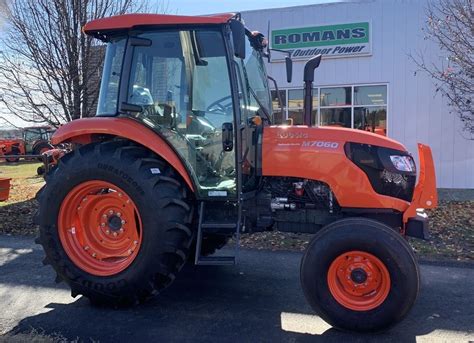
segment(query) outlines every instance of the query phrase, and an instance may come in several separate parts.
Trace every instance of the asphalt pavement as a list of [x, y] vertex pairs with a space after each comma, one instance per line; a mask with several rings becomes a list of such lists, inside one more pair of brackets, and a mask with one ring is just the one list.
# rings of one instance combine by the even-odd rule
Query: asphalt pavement
[[27, 333], [34, 329], [45, 334], [59, 334], [71, 340], [110, 342], [350, 342], [463, 342], [474, 341], [474, 268], [468, 267], [421, 265], [422, 285], [421, 293], [413, 309], [405, 320], [386, 333], [373, 335], [365, 335], [340, 332], [332, 328], [313, 313], [303, 296], [299, 281], [300, 253], [241, 250], [238, 265], [234, 267], [220, 266], [185, 267], [171, 287], [156, 298], [145, 304], [128, 309], [117, 310], [92, 307], [85, 297], [72, 298], [65, 284], [54, 284], [54, 273], [50, 266], [42, 266], [43, 251], [31, 239], [0, 235], [0, 334], [18, 334]]

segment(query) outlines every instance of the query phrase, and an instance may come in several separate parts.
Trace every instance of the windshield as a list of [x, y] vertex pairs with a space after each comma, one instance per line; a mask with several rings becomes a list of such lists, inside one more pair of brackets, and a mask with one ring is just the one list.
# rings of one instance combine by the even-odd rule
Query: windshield
[[244, 59], [240, 59], [236, 58], [235, 61], [239, 64], [241, 71], [243, 87], [247, 98], [247, 113], [243, 113], [243, 117], [254, 116], [256, 111], [261, 110], [260, 115], [267, 116], [271, 119], [272, 113], [271, 98], [267, 80], [267, 76], [264, 63], [261, 52], [256, 50], [252, 45], [249, 37], [247, 37], [246, 44], [246, 55]]

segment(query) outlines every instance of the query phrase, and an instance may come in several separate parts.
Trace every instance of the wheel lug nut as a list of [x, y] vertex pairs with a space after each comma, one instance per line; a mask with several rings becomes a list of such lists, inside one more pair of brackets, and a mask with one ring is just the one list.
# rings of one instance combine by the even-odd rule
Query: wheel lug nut
[[113, 210], [109, 210], [109, 214], [111, 215], [115, 212]]
[[104, 214], [103, 213], [102, 218], [106, 219], [108, 217], [106, 216], [108, 215]]
[[131, 255], [133, 251], [130, 249], [129, 248], [128, 253]]
[[77, 209], [79, 211], [81, 209], [80, 205]]
[[101, 227], [105, 227], [105, 223], [101, 223]]
[[134, 240], [136, 241], [132, 242], [136, 245], [138, 245], [138, 241]]
[[90, 249], [89, 246], [85, 246], [84, 249], [85, 251], [86, 249], [86, 251]]
[[124, 231], [124, 229], [122, 228], [118, 231], [121, 233], [125, 232]]
[[122, 219], [121, 224], [125, 224], [126, 222], [127, 221], [123, 220]]
[[110, 234], [110, 230], [106, 230], [106, 234]]
[[119, 212], [116, 214], [118, 217], [121, 217], [122, 214]]
[[114, 231], [113, 236], [116, 237], [117, 235], [116, 231], [115, 233]]
[[81, 200], [84, 202], [87, 201], [87, 197], [85, 197]]
[[117, 194], [119, 195], [117, 196], [122, 197], [122, 194], [120, 193]]
[[95, 257], [97, 256], [96, 253], [92, 253], [92, 257], [96, 258]]

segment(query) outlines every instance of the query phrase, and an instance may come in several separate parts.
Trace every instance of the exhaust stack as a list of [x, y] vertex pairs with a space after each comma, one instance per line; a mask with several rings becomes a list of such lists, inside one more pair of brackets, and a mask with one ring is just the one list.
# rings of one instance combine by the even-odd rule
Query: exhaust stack
[[304, 71], [304, 125], [310, 126], [312, 125], [311, 121], [311, 117], [313, 104], [313, 89], [314, 73], [315, 69], [319, 67], [321, 60], [322, 56], [323, 55], [319, 54], [308, 61], [305, 66]]

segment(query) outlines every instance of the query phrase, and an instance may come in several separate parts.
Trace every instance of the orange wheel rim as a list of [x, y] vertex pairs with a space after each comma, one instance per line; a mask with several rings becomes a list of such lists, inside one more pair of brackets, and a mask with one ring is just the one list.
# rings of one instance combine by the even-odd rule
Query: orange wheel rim
[[372, 254], [360, 251], [350, 251], [339, 256], [332, 262], [329, 268], [327, 279], [330, 292], [337, 302], [341, 305], [349, 309], [356, 311], [368, 311], [376, 308], [382, 304], [389, 294], [391, 282], [389, 273], [386, 267], [382, 261]]
[[136, 206], [130, 197], [120, 188], [108, 182], [97, 180], [80, 183], [70, 191], [65, 198], [60, 208], [58, 222], [59, 238], [66, 253], [75, 265], [89, 274], [100, 276], [110, 276], [119, 273], [127, 268], [135, 259], [139, 251], [142, 240], [142, 228], [140, 216]]

